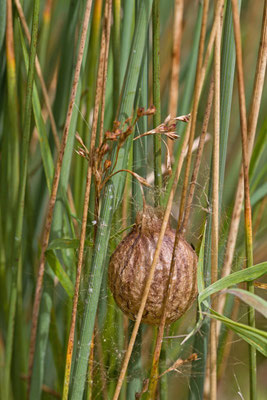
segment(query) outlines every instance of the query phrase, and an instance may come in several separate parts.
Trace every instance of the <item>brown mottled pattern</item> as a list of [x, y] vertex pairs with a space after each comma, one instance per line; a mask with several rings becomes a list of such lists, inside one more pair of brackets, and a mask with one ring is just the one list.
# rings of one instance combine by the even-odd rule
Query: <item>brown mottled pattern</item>
[[[135, 319], [139, 309], [143, 292], [150, 267], [152, 263], [161, 225], [162, 217], [154, 210], [149, 208], [144, 215], [139, 214], [137, 217], [137, 223], [135, 227], [118, 246], [111, 257], [108, 271], [109, 281], [109, 285], [117, 304], [131, 319]], [[186, 242], [184, 238], [180, 238], [176, 255], [176, 261], [173, 279], [173, 287], [168, 306], [166, 323], [169, 324], [180, 318], [191, 305], [196, 297], [197, 293], [197, 281], [196, 277], [197, 267], [197, 258], [196, 254], [190, 245]], [[175, 231], [168, 227], [165, 234], [159, 258], [143, 315], [142, 322], [159, 325], [162, 311], [162, 306], [165, 292], [166, 292], [175, 235]]]

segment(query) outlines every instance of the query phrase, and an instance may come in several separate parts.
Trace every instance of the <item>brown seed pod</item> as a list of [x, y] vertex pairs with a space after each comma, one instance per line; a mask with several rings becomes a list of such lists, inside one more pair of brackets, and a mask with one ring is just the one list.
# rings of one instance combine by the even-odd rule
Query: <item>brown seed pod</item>
[[[135, 320], [140, 307], [142, 297], [147, 278], [153, 259], [162, 223], [163, 213], [157, 210], [146, 206], [145, 212], [137, 215], [135, 227], [122, 241], [112, 255], [110, 260], [108, 274], [110, 288], [117, 304], [128, 317]], [[197, 281], [196, 277], [197, 267], [197, 257], [195, 252], [185, 239], [181, 237], [178, 244], [178, 248], [176, 252], [176, 259], [172, 282], [172, 289], [171, 296], [167, 305], [167, 313], [166, 324], [170, 324], [182, 316], [191, 305], [196, 297], [197, 293]], [[159, 325], [161, 317], [164, 294], [166, 293], [175, 237], [175, 231], [168, 225], [164, 236], [158, 261], [148, 296], [142, 319], [142, 322], [152, 324]]]

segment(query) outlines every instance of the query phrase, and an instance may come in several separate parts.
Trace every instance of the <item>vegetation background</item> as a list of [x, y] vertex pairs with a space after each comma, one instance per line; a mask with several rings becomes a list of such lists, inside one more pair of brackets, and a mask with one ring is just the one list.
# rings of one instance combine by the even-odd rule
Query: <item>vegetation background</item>
[[[267, 24], [266, 1], [236, 0], [201, 1], [165, 0], [68, 0], [0, 0], [0, 169], [0, 399], [139, 399], [267, 399], [267, 393], [266, 274], [267, 182], [267, 145], [266, 92], [264, 85], [267, 51]], [[143, 208], [143, 191], [148, 204], [162, 207], [165, 213], [161, 235], [171, 214], [171, 225], [194, 246], [199, 256], [198, 275], [199, 299], [182, 318], [164, 330], [164, 312], [160, 328], [140, 324], [144, 297], [136, 322], [129, 321], [116, 306], [107, 284], [108, 260], [117, 245], [134, 224], [136, 211]], [[155, 267], [161, 243], [159, 239], [151, 270]], [[173, 120], [179, 115], [188, 122]]]

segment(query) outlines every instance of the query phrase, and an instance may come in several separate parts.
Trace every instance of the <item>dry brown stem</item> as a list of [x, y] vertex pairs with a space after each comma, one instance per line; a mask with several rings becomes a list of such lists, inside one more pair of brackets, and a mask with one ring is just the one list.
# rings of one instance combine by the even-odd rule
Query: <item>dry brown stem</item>
[[[177, 112], [178, 101], [179, 85], [180, 60], [180, 55], [182, 35], [182, 24], [183, 16], [184, 0], [175, 0], [174, 11], [173, 34], [172, 64], [170, 90], [169, 109], [169, 113], [171, 116], [175, 116]], [[173, 148], [173, 144], [169, 139], [167, 142], [170, 151], [170, 155], [172, 156]]]
[[[50, 103], [49, 96], [43, 76], [42, 71], [38, 57], [36, 55], [35, 64], [36, 71], [39, 79], [42, 91], [44, 97], [44, 101], [48, 116], [50, 120], [52, 132], [57, 150], [60, 151], [60, 141], [59, 139], [55, 121]], [[16, 7], [27, 39], [30, 45], [31, 40], [31, 36], [21, 4], [19, 0], [15, 0]], [[72, 194], [70, 186], [68, 185], [67, 193], [70, 206], [72, 213], [76, 216], [76, 212]], [[76, 219], [73, 221], [76, 232], [78, 228]], [[50, 0], [46, 5], [47, 8], [51, 7], [52, 2]]]
[[[212, 239], [211, 260], [211, 283], [216, 282], [218, 277], [218, 248], [219, 226], [219, 155], [220, 133], [220, 64], [221, 42], [221, 27], [219, 22], [216, 34], [214, 56], [214, 80], [215, 84], [214, 97], [214, 128], [213, 151], [213, 166], [212, 209], [212, 233], [211, 237]], [[210, 400], [216, 400], [217, 396], [217, 337], [216, 332], [217, 328], [217, 324], [216, 320], [211, 320], [210, 331]], [[217, 297], [212, 295], [211, 300], [212, 307], [215, 311], [217, 307]]]
[[[102, 93], [105, 87], [104, 82], [106, 78], [105, 76], [103, 82], [103, 73], [108, 70], [105, 67], [105, 63], [107, 63], [107, 59], [106, 55], [108, 51], [105, 49], [109, 47], [111, 13], [112, 1], [110, 0], [106, 2], [105, 9], [105, 24], [108, 26], [103, 28], [101, 40], [100, 58], [99, 63], [97, 81], [95, 102], [91, 138], [90, 158], [88, 165], [86, 180], [86, 185], [82, 221], [78, 258], [78, 262], [73, 303], [71, 323], [67, 351], [67, 359], [65, 373], [64, 388], [69, 387], [70, 373], [71, 363], [73, 351], [75, 326], [76, 322], [77, 310], [81, 275], [83, 259], [85, 238], [86, 236], [86, 231], [90, 194], [93, 166], [93, 160], [92, 155], [95, 149], [97, 126], [100, 105], [101, 99], [103, 99]], [[68, 394], [64, 392], [64, 398], [67, 398]]]
[[57, 160], [49, 202], [42, 244], [38, 274], [35, 292], [32, 319], [29, 358], [29, 384], [31, 379], [36, 340], [37, 328], [41, 297], [45, 264], [45, 252], [48, 246], [52, 222], [54, 207], [55, 205], [58, 187], [62, 164], [65, 149], [69, 132], [70, 124], [79, 80], [80, 72], [83, 56], [86, 37], [91, 9], [92, 0], [87, 0], [86, 8], [84, 16], [82, 31], [78, 54], [74, 77], [65, 125], [63, 133], [61, 145]]
[[[112, 400], [117, 400], [119, 395], [133, 348], [144, 310], [146, 301], [149, 291], [158, 259], [162, 242], [168, 222], [170, 214], [175, 191], [179, 178], [184, 159], [187, 153], [187, 147], [190, 131], [191, 120], [187, 128], [184, 139], [181, 153], [177, 167], [175, 173], [175, 178], [173, 182], [169, 198], [167, 203], [162, 225], [153, 260], [141, 303], [140, 309], [138, 313], [132, 334], [122, 365], [120, 374], [118, 379], [117, 386]], [[208, 61], [211, 52], [211, 48], [214, 42], [215, 34], [213, 38], [211, 36], [207, 50], [206, 55], [203, 66], [201, 70], [200, 93], [202, 89], [204, 81], [205, 74], [207, 69]], [[218, 6], [219, 16], [221, 15], [223, 5], [223, 1], [221, 0]], [[216, 33], [217, 25], [217, 18], [214, 22], [212, 33], [214, 30]], [[208, 50], [210, 53], [208, 54]]]
[[[265, 0], [262, 24], [261, 38], [254, 82], [254, 86], [248, 121], [248, 157], [250, 161], [254, 141], [261, 100], [265, 74], [267, 57], [267, 4]], [[222, 270], [221, 277], [224, 277], [230, 274], [238, 231], [244, 195], [244, 184], [243, 169], [241, 164], [235, 200], [229, 232]], [[219, 298], [218, 312], [222, 314], [225, 303], [225, 294]]]
[[159, 326], [156, 344], [153, 356], [152, 366], [150, 378], [149, 391], [149, 395], [152, 399], [155, 397], [157, 384], [158, 370], [158, 366], [165, 326], [168, 301], [171, 295], [172, 287], [172, 278], [176, 257], [176, 250], [178, 247], [181, 235], [180, 231], [182, 223], [188, 185], [190, 171], [192, 151], [192, 147], [194, 139], [195, 130], [198, 105], [201, 91], [201, 69], [203, 57], [206, 32], [208, 10], [209, 0], [204, 1], [202, 22], [200, 38], [199, 50], [197, 66], [195, 86], [193, 105], [190, 128], [188, 148], [186, 168], [183, 187], [176, 233], [174, 244], [169, 277], [168, 288], [163, 304], [163, 308], [160, 326]]

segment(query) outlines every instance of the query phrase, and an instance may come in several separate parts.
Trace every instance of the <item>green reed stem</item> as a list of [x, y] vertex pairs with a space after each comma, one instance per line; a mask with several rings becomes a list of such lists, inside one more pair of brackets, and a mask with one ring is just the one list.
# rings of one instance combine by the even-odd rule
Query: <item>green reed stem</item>
[[[160, 0], [154, 0], [152, 13], [153, 39], [152, 37], [153, 48], [153, 102], [156, 108], [156, 111], [154, 115], [153, 120], [154, 128], [161, 124], [161, 111], [160, 88], [160, 27], [159, 8]], [[162, 135], [158, 134], [153, 135], [154, 153], [154, 185], [156, 189], [154, 201], [156, 207], [158, 205], [162, 202], [161, 201], [160, 191], [162, 187], [161, 152], [161, 136]]]
[[14, 327], [17, 298], [17, 285], [18, 269], [21, 258], [22, 233], [24, 214], [25, 191], [26, 187], [28, 164], [28, 155], [31, 127], [32, 101], [32, 93], [34, 77], [34, 71], [37, 42], [37, 38], [39, 18], [40, 0], [34, 0], [31, 42], [30, 51], [30, 60], [27, 81], [24, 124], [21, 148], [21, 163], [19, 187], [17, 212], [15, 230], [15, 240], [13, 252], [12, 269], [12, 276], [9, 307], [7, 339], [6, 344], [6, 359], [5, 388], [6, 398], [9, 399], [11, 361], [13, 352]]
[[70, 399], [74, 400], [78, 399], [82, 399], [83, 395], [88, 360], [93, 332], [94, 327], [94, 323], [92, 323], [95, 319], [104, 268], [105, 264], [108, 245], [108, 240], [110, 232], [111, 226], [112, 213], [114, 205], [114, 189], [112, 183], [107, 183], [105, 190], [101, 212], [98, 223], [98, 227], [95, 244], [96, 251], [94, 254], [90, 274], [90, 278], [88, 290], [85, 303], [84, 317], [81, 330], [80, 345], [78, 349], [77, 361], [76, 361], [73, 374], [73, 384], [71, 392]]
[[114, 116], [116, 113], [119, 97], [120, 89], [120, 75], [121, 77], [120, 70], [120, 33], [121, 25], [120, 21], [121, 17], [121, 0], [113, 0], [113, 16], [114, 20], [113, 31], [113, 61], [114, 65], [113, 70], [113, 104]]

